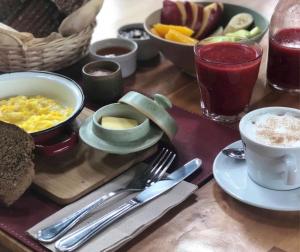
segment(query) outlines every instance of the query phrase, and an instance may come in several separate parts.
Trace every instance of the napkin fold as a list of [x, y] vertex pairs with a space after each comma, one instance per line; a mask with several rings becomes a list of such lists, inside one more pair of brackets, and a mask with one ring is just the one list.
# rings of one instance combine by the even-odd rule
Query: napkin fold
[[[182, 202], [196, 190], [197, 186], [187, 182], [183, 181], [171, 190], [141, 207], [135, 210], [107, 228], [90, 240], [87, 243], [77, 250], [81, 252], [100, 251], [110, 251], [118, 248], [137, 235], [162, 216], [169, 210]], [[138, 169], [145, 169], [145, 163], [139, 163], [126, 172], [87, 196], [65, 207], [37, 224], [31, 228], [27, 230], [27, 233], [34, 238], [36, 237], [37, 231], [52, 224], [85, 206], [106, 193], [127, 185], [129, 181], [133, 178]], [[97, 211], [93, 213], [90, 217], [84, 220], [67, 233], [69, 233], [93, 221], [132, 198], [135, 194], [123, 194], [109, 202]], [[48, 244], [41, 244], [52, 251], [56, 251], [54, 243]]]

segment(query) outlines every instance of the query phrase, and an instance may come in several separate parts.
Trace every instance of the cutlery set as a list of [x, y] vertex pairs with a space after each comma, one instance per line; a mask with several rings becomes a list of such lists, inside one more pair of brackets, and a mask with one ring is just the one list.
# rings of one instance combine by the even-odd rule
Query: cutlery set
[[[53, 224], [38, 231], [35, 238], [42, 243], [51, 243], [56, 241], [55, 246], [58, 251], [73, 251], [81, 246], [90, 239], [103, 230], [108, 226], [121, 218], [130, 212], [165, 193], [174, 187], [194, 172], [201, 166], [202, 162], [200, 159], [196, 158], [192, 160], [168, 175], [165, 174], [177, 155], [164, 147], [159, 153], [152, 163], [139, 173], [135, 174], [131, 181], [125, 188], [121, 188], [115, 191], [103, 195], [98, 199], [89, 204], [85, 207], [66, 217]], [[123, 193], [132, 193], [135, 192], [140, 192], [134, 197], [133, 197], [125, 203], [106, 214], [82, 227], [63, 236], [65, 234], [78, 223], [82, 220], [90, 216], [97, 209], [105, 204], [110, 199]]]

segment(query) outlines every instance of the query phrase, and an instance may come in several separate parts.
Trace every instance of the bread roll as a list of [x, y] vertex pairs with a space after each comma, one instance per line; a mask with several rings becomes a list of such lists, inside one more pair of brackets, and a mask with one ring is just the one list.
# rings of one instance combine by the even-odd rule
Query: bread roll
[[96, 17], [102, 6], [103, 2], [103, 0], [90, 0], [90, 1], [85, 4], [85, 5], [78, 9], [63, 20], [63, 21], [59, 27], [59, 31], [64, 37], [81, 32], [83, 30], [88, 26], [93, 23]]

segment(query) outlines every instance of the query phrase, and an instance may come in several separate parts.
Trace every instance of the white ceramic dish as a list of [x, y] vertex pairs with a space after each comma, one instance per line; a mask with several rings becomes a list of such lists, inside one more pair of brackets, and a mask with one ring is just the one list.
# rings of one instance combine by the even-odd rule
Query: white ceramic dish
[[[84, 104], [84, 95], [81, 88], [76, 82], [69, 78], [59, 74], [49, 72], [33, 71], [29, 71], [27, 72], [17, 72], [4, 74], [0, 76], [0, 100], [15, 96], [23, 95], [26, 96], [33, 96], [40, 95], [54, 100], [64, 106], [70, 107], [74, 110], [71, 115], [63, 121], [54, 126], [47, 129], [31, 133], [31, 134], [35, 141], [38, 152], [44, 155], [55, 155], [68, 150], [76, 144], [78, 138], [76, 132], [71, 128], [72, 123], [83, 108]], [[53, 144], [53, 140], [60, 135], [58, 143]], [[61, 136], [66, 134], [67, 133], [68, 137], [62, 140]], [[47, 142], [51, 139], [51, 143]]]
[[[213, 172], [215, 180], [224, 191], [236, 199], [247, 204], [258, 207], [272, 210], [283, 211], [300, 211], [300, 188], [286, 191], [273, 190], [262, 187], [251, 180], [247, 173], [246, 161], [238, 161], [224, 155], [220, 152], [215, 159], [213, 166]], [[242, 148], [242, 143], [240, 140], [231, 144], [226, 147], [235, 148], [233, 147]]]
[[78, 84], [74, 81], [65, 76], [49, 72], [29, 71], [27, 72], [17, 72], [4, 74], [0, 76], [0, 100], [19, 95], [32, 96], [40, 95], [55, 100], [61, 105], [70, 107], [73, 109], [73, 113], [64, 121], [48, 129], [33, 133], [31, 134], [36, 138], [40, 137], [42, 138], [49, 133], [54, 131], [72, 122], [81, 111], [84, 105], [84, 96], [82, 90]]
[[73, 117], [76, 112], [83, 106], [84, 98], [83, 93], [80, 87], [72, 80], [64, 76], [55, 73], [34, 71], [28, 72], [19, 72], [2, 74], [0, 77], [0, 100], [6, 98], [19, 95], [30, 96], [41, 95], [53, 99], [57, 101], [64, 106], [68, 106], [73, 108], [73, 112], [69, 117]]

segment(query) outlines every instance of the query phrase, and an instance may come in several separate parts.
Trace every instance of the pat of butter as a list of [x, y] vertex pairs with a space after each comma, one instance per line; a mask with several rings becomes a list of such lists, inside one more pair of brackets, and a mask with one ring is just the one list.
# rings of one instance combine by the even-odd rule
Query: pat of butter
[[138, 123], [136, 120], [132, 119], [125, 118], [111, 117], [102, 117], [101, 122], [102, 127], [109, 129], [127, 129], [132, 128], [138, 125]]

